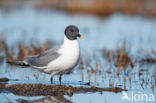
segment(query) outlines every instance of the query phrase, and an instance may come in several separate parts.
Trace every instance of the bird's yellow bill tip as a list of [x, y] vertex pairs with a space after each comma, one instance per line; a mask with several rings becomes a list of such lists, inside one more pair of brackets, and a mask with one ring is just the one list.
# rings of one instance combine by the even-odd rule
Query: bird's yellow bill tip
[[84, 37], [81, 35], [80, 38], [81, 39]]

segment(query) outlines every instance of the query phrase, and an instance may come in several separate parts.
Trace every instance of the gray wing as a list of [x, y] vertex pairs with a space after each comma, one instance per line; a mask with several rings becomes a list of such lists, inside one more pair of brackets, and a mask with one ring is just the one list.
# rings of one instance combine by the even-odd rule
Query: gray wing
[[57, 52], [59, 48], [54, 48], [52, 49], [51, 49], [39, 55], [32, 56], [30, 57], [26, 57], [25, 60], [29, 65], [40, 67], [47, 66], [49, 62], [53, 61], [54, 60], [60, 56], [61, 55], [57, 53], [59, 52]]

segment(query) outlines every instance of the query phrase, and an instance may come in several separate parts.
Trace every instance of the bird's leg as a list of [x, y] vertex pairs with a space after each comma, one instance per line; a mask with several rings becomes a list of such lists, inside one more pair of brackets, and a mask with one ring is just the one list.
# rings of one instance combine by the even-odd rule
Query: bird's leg
[[51, 76], [51, 80], [50, 78], [51, 81], [51, 84], [53, 84], [53, 76]]
[[60, 85], [61, 85], [62, 75], [60, 75], [59, 78]]

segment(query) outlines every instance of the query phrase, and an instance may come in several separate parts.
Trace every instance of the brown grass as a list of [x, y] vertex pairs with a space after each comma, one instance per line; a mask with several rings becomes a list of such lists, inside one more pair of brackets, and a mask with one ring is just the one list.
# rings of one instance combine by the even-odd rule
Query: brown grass
[[97, 15], [98, 16], [103, 17], [111, 15], [111, 14], [119, 12], [128, 15], [134, 15], [138, 14], [144, 16], [156, 17], [156, 4], [155, 0], [35, 0], [37, 1], [31, 0], [33, 1], [25, 0], [0, 0], [0, 8], [6, 8], [21, 7], [24, 5], [31, 3], [34, 4], [37, 9], [51, 8], [54, 9], [61, 10], [65, 11], [69, 13], [81, 13]]
[[151, 50], [151, 55], [154, 55], [153, 59], [152, 57], [143, 58], [141, 61], [143, 63], [156, 63], [156, 52], [152, 47]]
[[26, 3], [26, 0], [0, 0], [0, 8], [8, 8], [17, 7], [21, 7], [25, 4], [23, 3]]
[[129, 65], [132, 69], [133, 68], [133, 64], [132, 61], [129, 56], [125, 49], [125, 44], [123, 43], [119, 53], [118, 56], [119, 54], [117, 64], [118, 69], [117, 74], [119, 75], [120, 70], [125, 68]]
[[106, 57], [106, 58], [109, 62], [113, 62], [118, 68], [117, 74], [119, 75], [120, 70], [122, 69], [126, 69], [127, 67], [128, 66], [132, 68], [133, 68], [133, 63], [128, 53], [125, 48], [125, 43], [124, 41], [121, 47], [121, 48], [114, 50], [110, 51], [105, 48], [104, 49], [104, 50], [103, 54], [104, 52], [104, 57]]
[[[19, 61], [23, 60], [25, 56], [31, 56], [35, 55], [40, 54], [52, 47], [52, 42], [48, 41], [45, 41], [43, 45], [44, 46], [41, 46], [37, 45], [37, 46], [32, 43], [29, 45], [25, 45], [20, 42], [19, 42], [11, 47], [8, 46], [6, 42], [6, 40], [0, 40], [1, 53], [2, 52], [6, 53], [5, 54], [6, 59], [9, 61]], [[15, 49], [17, 49], [17, 53], [15, 55]], [[11, 48], [13, 49], [10, 49]]]
[[108, 16], [112, 14], [112, 13], [119, 12], [130, 15], [138, 14], [146, 16], [156, 16], [156, 4], [154, 0], [40, 0], [37, 4], [37, 8], [41, 9], [44, 8], [54, 8], [66, 11], [70, 13], [85, 13], [92, 14], [100, 16]]
[[67, 95], [71, 93], [73, 94], [74, 93], [81, 93], [81, 92], [85, 93], [92, 92], [92, 93], [105, 91], [110, 92], [119, 93], [117, 92], [127, 91], [127, 90], [115, 87], [113, 88], [101, 88], [92, 86], [90, 87], [77, 87], [61, 85], [52, 85], [36, 84], [17, 84], [13, 85], [3, 84], [1, 82], [0, 89], [1, 90], [6, 90], [13, 93], [17, 95], [28, 96], [46, 96], [51, 95], [51, 96], [55, 95], [53, 96], [60, 95]]

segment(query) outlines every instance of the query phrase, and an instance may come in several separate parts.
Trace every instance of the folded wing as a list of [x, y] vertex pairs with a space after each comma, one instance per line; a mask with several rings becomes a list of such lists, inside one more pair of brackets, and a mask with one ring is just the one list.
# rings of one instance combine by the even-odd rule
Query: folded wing
[[28, 57], [25, 58], [25, 60], [30, 66], [43, 67], [47, 66], [48, 64], [49, 63], [54, 60], [58, 58], [60, 55], [58, 52], [59, 48], [54, 48], [52, 49], [51, 49], [39, 55], [32, 56]]

